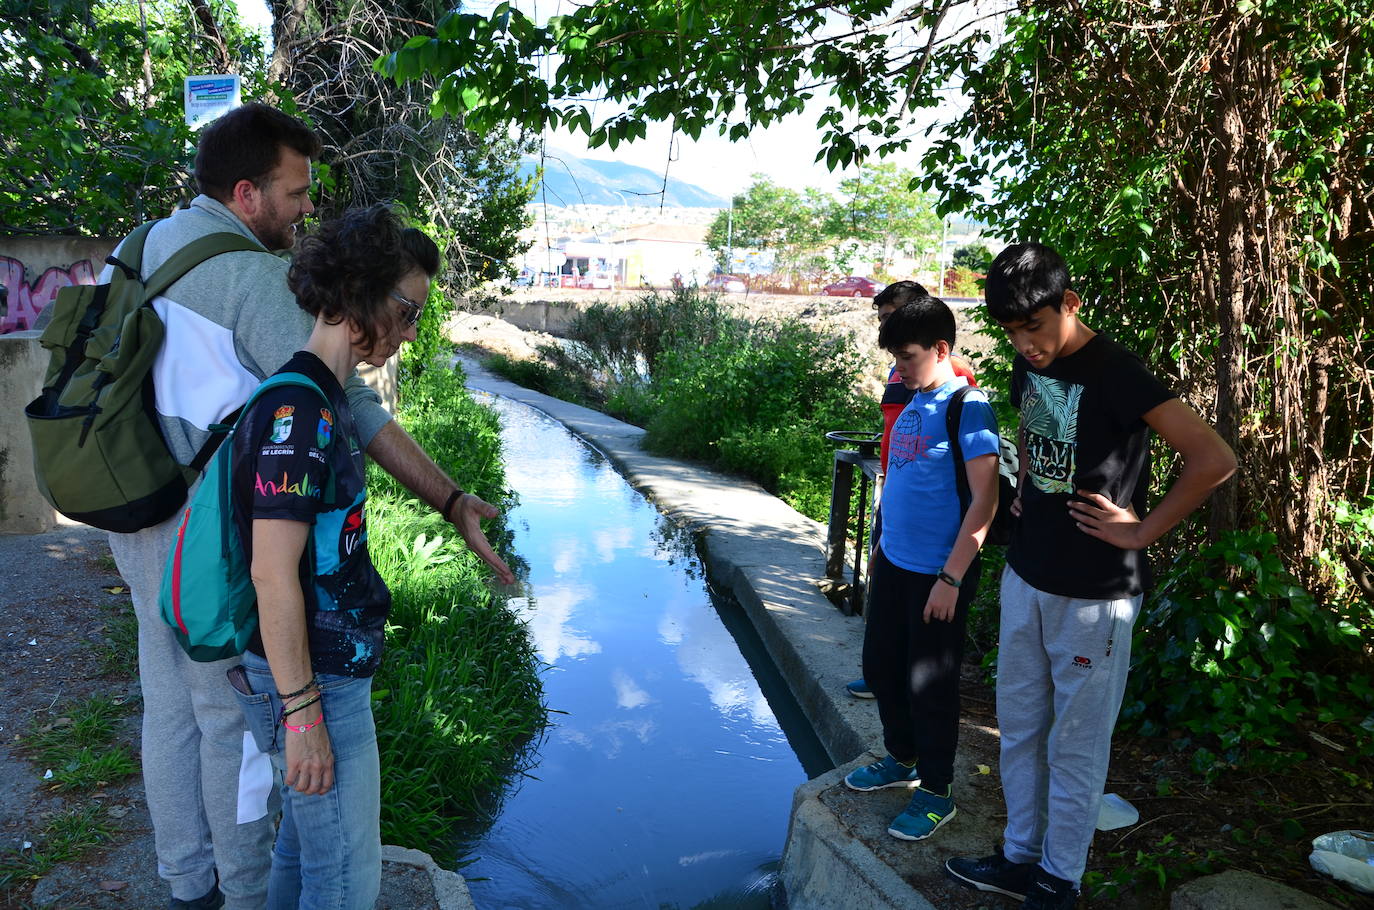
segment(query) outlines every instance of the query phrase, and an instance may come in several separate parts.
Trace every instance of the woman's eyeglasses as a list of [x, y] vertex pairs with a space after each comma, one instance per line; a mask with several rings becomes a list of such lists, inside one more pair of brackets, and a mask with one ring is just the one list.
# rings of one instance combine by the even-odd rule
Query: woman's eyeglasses
[[390, 297], [402, 304], [406, 308], [401, 317], [403, 325], [407, 328], [416, 326], [422, 315], [423, 305], [412, 301], [394, 290], [390, 292]]

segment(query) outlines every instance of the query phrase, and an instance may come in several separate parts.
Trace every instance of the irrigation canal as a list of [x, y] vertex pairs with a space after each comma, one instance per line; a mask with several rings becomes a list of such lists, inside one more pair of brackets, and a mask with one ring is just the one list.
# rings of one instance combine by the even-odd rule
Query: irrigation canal
[[526, 777], [511, 788], [491, 825], [462, 847], [472, 863], [461, 870], [479, 910], [553, 910], [639, 908], [762, 910], [769, 900], [787, 829], [792, 793], [800, 783], [832, 767], [738, 605], [710, 590], [692, 540], [627, 483], [605, 458], [558, 423], [528, 406], [494, 396], [490, 401], [501, 414], [508, 481], [520, 498], [509, 516], [516, 551], [528, 565], [526, 596], [513, 604], [526, 618], [546, 668], [544, 682], [552, 722]]

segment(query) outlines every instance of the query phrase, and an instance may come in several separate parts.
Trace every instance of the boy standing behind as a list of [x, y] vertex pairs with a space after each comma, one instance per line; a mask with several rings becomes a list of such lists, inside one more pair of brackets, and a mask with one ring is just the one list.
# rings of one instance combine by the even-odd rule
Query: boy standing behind
[[[894, 365], [890, 370], [880, 405], [884, 423], [880, 446], [880, 465], [884, 476], [887, 471], [889, 449], [892, 430], [897, 419], [912, 397], [913, 391], [905, 386]], [[891, 314], [907, 303], [932, 296], [923, 286], [913, 281], [903, 280], [889, 285], [875, 297], [873, 303], [877, 314], [879, 329]], [[976, 377], [969, 364], [960, 357], [951, 355], [950, 360], [954, 375], [966, 377], [969, 386], [977, 387]], [[846, 684], [846, 691], [855, 698], [872, 699], [874, 695], [864, 679], [860, 678]], [[881, 535], [881, 511], [875, 507], [872, 537], [875, 546]]]
[[[1018, 354], [1012, 367], [1011, 402], [1020, 412], [1021, 483], [1011, 512], [1017, 516], [1002, 581], [997, 708], [1001, 737], [1001, 774], [1008, 815], [1002, 851], [981, 859], [953, 858], [945, 864], [951, 876], [978, 889], [1024, 898], [1027, 910], [1073, 908], [1093, 835], [1110, 755], [1110, 742], [1129, 668], [1132, 629], [1148, 579], [1143, 549], [1181, 521], [1235, 470], [1235, 456], [1207, 423], [1163, 386], [1134, 354], [1079, 321], [1080, 305], [1062, 258], [1050, 247], [1029, 243], [1007, 246], [995, 260], [986, 279], [987, 312], [1003, 326]], [[1149, 476], [1149, 432], [1153, 429], [1183, 458], [1180, 476], [1152, 511], [1145, 508]]]
[[894, 424], [882, 500], [883, 529], [873, 560], [863, 657], [864, 678], [876, 696], [888, 754], [880, 761], [849, 773], [844, 782], [852, 789], [866, 791], [890, 787], [916, 788], [909, 807], [895, 819], [887, 831], [900, 839], [921, 841], [956, 814], [951, 790], [959, 717], [959, 675], [968, 605], [976, 591], [979, 575], [978, 552], [996, 509], [998, 436], [993, 412], [981, 393], [966, 393], [958, 430], [971, 497], [966, 512], [961, 509], [953, 451], [947, 428], [949, 398], [968, 381], [955, 375], [949, 357], [955, 334], [954, 316], [942, 301], [925, 295], [901, 306], [882, 323], [878, 342], [895, 357], [895, 368], [913, 397]]

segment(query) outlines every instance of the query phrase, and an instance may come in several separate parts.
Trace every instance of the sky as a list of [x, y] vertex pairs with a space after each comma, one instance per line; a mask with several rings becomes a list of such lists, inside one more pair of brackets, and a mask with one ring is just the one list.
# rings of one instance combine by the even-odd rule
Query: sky
[[[746, 189], [755, 173], [765, 174], [773, 181], [799, 190], [810, 187], [833, 192], [841, 180], [856, 173], [855, 169], [831, 171], [813, 160], [820, 143], [816, 120], [825, 107], [825, 98], [816, 98], [801, 112], [769, 127], [753, 130], [747, 139], [732, 142], [709, 131], [696, 141], [680, 135], [673, 137], [667, 124], [649, 124], [646, 138], [619, 145], [614, 152], [604, 147], [589, 150], [584, 135], [560, 129], [547, 132], [543, 139], [548, 150], [561, 150], [582, 158], [619, 161], [662, 173], [667, 166], [669, 178], [690, 183], [721, 196], [732, 196]], [[952, 116], [954, 100], [911, 127], [917, 137], [908, 151], [884, 160], [919, 171], [919, 158], [924, 150], [923, 129], [936, 119]], [[235, 0], [247, 26], [266, 29], [271, 22], [264, 0]], [[515, 0], [514, 4], [539, 21], [559, 12], [561, 6], [574, 0]], [[480, 13], [490, 12], [498, 0], [475, 0], [464, 5], [465, 10]], [[607, 105], [606, 114], [617, 109]]]

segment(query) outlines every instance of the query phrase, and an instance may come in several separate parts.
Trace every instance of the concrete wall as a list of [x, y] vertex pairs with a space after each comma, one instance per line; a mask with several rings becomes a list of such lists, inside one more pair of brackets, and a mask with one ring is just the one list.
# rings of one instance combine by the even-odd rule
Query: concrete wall
[[52, 301], [60, 288], [74, 284], [93, 284], [103, 267], [104, 260], [117, 243], [115, 239], [54, 236], [22, 237], [0, 235], [0, 283], [6, 303], [0, 310], [0, 334], [32, 328], [38, 313]]
[[0, 335], [0, 533], [42, 533], [54, 527], [54, 511], [38, 492], [33, 472], [33, 456], [23, 408], [40, 393], [48, 357], [38, 342], [39, 332], [25, 331]]
[[534, 301], [526, 302], [505, 300], [492, 307], [478, 311], [496, 317], [525, 331], [539, 331], [565, 338], [567, 330], [579, 308], [578, 304], [571, 302], [547, 301]]

